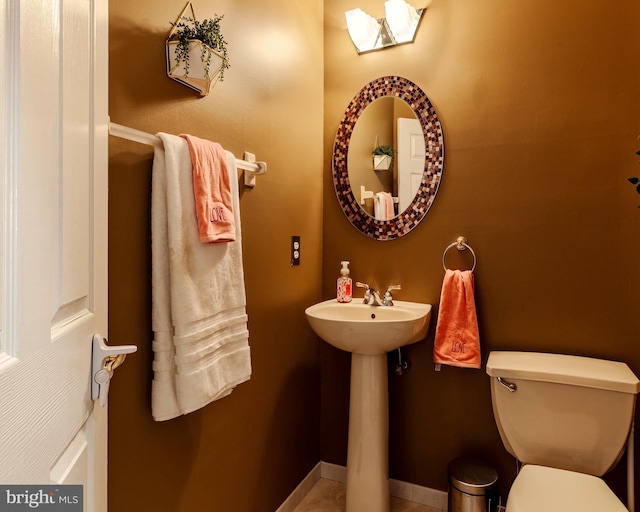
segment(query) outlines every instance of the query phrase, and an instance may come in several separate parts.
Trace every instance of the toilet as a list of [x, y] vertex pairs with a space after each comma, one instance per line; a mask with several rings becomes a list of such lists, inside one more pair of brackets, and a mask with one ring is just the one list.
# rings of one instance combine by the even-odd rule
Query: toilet
[[640, 381], [625, 363], [575, 356], [529, 352], [495, 351], [490, 353], [485, 369], [490, 377], [493, 412], [502, 441], [506, 449], [523, 464], [510, 490], [506, 508], [506, 512], [627, 512], [626, 508], [600, 477], [616, 465], [623, 453], [633, 421], [636, 395], [640, 389]]

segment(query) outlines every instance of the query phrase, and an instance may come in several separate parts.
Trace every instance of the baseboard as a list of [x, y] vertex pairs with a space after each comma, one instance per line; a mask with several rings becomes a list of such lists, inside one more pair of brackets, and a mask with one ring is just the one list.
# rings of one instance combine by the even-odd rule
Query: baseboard
[[320, 464], [320, 471], [321, 469], [320, 477], [339, 482], [344, 483], [346, 482], [346, 467], [344, 466], [334, 464], [321, 461]]
[[[276, 512], [293, 512], [313, 486], [320, 478], [324, 478], [342, 483], [346, 483], [346, 467], [321, 461], [312, 470], [303, 480]], [[447, 492], [433, 489], [426, 487], [397, 480], [391, 479], [389, 480], [390, 495], [396, 497], [444, 511], [447, 511]]]
[[398, 480], [390, 479], [390, 494], [392, 496], [437, 509], [446, 512], [448, 505], [448, 492], [442, 491]]
[[295, 509], [301, 502], [315, 484], [321, 477], [321, 468], [322, 462], [319, 462], [300, 483], [276, 511], [277, 512], [293, 512]]

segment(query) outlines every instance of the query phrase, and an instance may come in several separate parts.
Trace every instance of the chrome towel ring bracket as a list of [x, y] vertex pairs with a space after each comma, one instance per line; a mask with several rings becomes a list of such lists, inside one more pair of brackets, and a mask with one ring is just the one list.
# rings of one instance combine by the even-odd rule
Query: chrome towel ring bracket
[[470, 269], [472, 273], [476, 268], [477, 260], [475, 253], [472, 248], [468, 244], [466, 238], [460, 235], [455, 242], [446, 247], [443, 253], [442, 261], [444, 270], [448, 270], [445, 262], [446, 254], [451, 248], [456, 247], [457, 250], [462, 251], [468, 249], [473, 257], [473, 265], [471, 269]]

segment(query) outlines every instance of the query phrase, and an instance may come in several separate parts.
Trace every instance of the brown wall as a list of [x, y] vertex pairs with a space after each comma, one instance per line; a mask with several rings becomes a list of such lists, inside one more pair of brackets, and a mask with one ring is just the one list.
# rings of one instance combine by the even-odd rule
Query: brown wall
[[[340, 259], [350, 259], [353, 277], [381, 287], [394, 282], [404, 285], [396, 297], [438, 304], [442, 278], [442, 250], [463, 233], [478, 255], [477, 300], [484, 359], [491, 349], [545, 350], [624, 360], [640, 375], [640, 358], [633, 349], [640, 334], [638, 242], [638, 197], [626, 179], [639, 173], [637, 158], [640, 76], [638, 71], [640, 4], [624, 0], [613, 8], [571, 0], [567, 2], [432, 1], [414, 44], [358, 56], [346, 34], [343, 11], [358, 6], [377, 16], [383, 16], [381, 0], [324, 1], [324, 88], [323, 92], [322, 2], [286, 0], [196, 2], [198, 18], [224, 13], [223, 29], [230, 45], [232, 68], [206, 99], [165, 77], [163, 45], [169, 25], [185, 4], [172, 0], [110, 1], [110, 113], [113, 121], [150, 132], [190, 133], [216, 140], [239, 156], [246, 148], [269, 163], [269, 173], [241, 195], [244, 259], [254, 376], [226, 398], [184, 418], [156, 424], [150, 417], [150, 149], [112, 138], [110, 152], [110, 343], [136, 343], [140, 350], [119, 370], [112, 386], [110, 416], [110, 508], [119, 511], [273, 511], [318, 460], [345, 464], [349, 357], [313, 337], [301, 313], [307, 304], [334, 296]], [[390, 242], [370, 241], [349, 225], [336, 202], [329, 174], [331, 146], [344, 107], [364, 84], [383, 73], [403, 75], [423, 87], [438, 112], [445, 134], [445, 171], [436, 202], [420, 226], [404, 238]], [[433, 327], [428, 340], [405, 349], [413, 368], [400, 378], [390, 374], [391, 477], [445, 490], [447, 462], [468, 452], [480, 455], [498, 467], [505, 487], [513, 476], [513, 463], [502, 447], [492, 417], [487, 378], [483, 371], [446, 368], [435, 374], [431, 358]], [[290, 235], [302, 235], [302, 266], [289, 267]], [[624, 494], [623, 470], [618, 469], [607, 478], [619, 494]]]
[[[321, 283], [323, 60], [322, 36], [323, 2], [289, 0], [197, 1], [193, 3], [199, 20], [223, 13], [222, 28], [229, 45], [231, 67], [206, 99], [165, 76], [164, 39], [186, 0], [110, 0], [110, 120], [148, 132], [190, 133], [219, 142], [240, 157], [245, 149], [268, 163], [268, 175], [259, 177], [255, 190], [241, 188], [242, 237], [253, 374], [251, 380], [235, 389], [231, 395], [185, 417], [159, 423], [152, 421], [150, 410], [151, 355], [150, 294], [150, 193], [152, 149], [114, 138], [110, 138], [110, 343], [135, 343], [140, 348], [117, 373], [111, 388], [109, 493], [110, 509], [119, 512], [215, 510], [221, 512], [273, 512], [320, 459], [320, 393], [319, 342], [305, 322], [304, 307], [320, 299]], [[300, 267], [290, 267], [290, 235], [301, 235], [302, 255]]]
[[[563, 1], [434, 0], [422, 23], [415, 44], [357, 56], [346, 31], [343, 11], [358, 7], [377, 17], [384, 16], [382, 0], [325, 0], [325, 72], [323, 297], [334, 297], [340, 259], [351, 260], [352, 277], [380, 288], [396, 282], [404, 287], [395, 297], [438, 304], [443, 275], [442, 252], [459, 235], [466, 236], [477, 255], [476, 296], [484, 361], [492, 349], [549, 351], [623, 360], [640, 376], [639, 269], [639, 251], [640, 199], [626, 178], [640, 174], [637, 156], [640, 113], [640, 74], [638, 70], [640, 4], [633, 0], [622, 0], [614, 6], [599, 2]], [[378, 76], [398, 74], [416, 82], [430, 98], [444, 127], [445, 165], [441, 186], [431, 210], [417, 229], [397, 241], [378, 242], [366, 238], [349, 225], [335, 198], [329, 172], [332, 143], [344, 108], [362, 86]], [[445, 490], [448, 461], [462, 454], [477, 454], [497, 466], [506, 489], [514, 475], [514, 462], [502, 447], [492, 415], [488, 379], [484, 371], [445, 367], [437, 374], [432, 363], [433, 328], [428, 339], [405, 349], [413, 368], [400, 378], [390, 373], [390, 477]], [[345, 464], [349, 355], [322, 344], [322, 460]], [[622, 467], [607, 477], [621, 496], [625, 491]]]

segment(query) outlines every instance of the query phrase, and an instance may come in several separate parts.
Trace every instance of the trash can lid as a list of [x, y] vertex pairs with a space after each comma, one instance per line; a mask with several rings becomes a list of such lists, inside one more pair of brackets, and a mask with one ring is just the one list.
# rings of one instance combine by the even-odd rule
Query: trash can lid
[[468, 494], [481, 496], [485, 494], [486, 489], [496, 484], [498, 477], [497, 471], [491, 467], [480, 461], [468, 458], [458, 458], [451, 462], [448, 469], [452, 486], [459, 490]]

